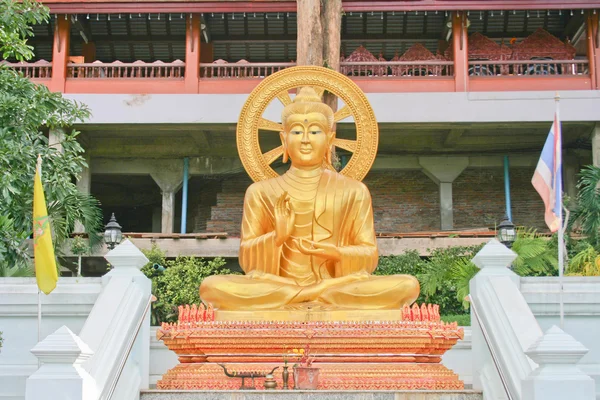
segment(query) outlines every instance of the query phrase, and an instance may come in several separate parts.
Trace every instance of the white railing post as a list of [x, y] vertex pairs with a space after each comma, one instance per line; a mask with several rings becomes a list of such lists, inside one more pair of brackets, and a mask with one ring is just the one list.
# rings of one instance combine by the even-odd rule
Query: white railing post
[[516, 400], [521, 399], [521, 381], [537, 366], [523, 352], [543, 334], [540, 327], [520, 291], [520, 277], [509, 268], [517, 255], [494, 238], [474, 257], [473, 261], [481, 270], [470, 283], [473, 323], [474, 371], [480, 371], [474, 375], [473, 385], [475, 389], [483, 390], [493, 397], [502, 398], [506, 397]]
[[553, 326], [524, 352], [539, 365], [522, 383], [522, 398], [530, 400], [574, 399], [581, 400], [595, 400], [595, 381], [580, 370], [576, 364], [588, 351], [582, 344], [556, 326]]
[[52, 399], [89, 400], [97, 398], [96, 385], [94, 380], [82, 366], [82, 363], [89, 359], [93, 353], [90, 349], [81, 339], [64, 325], [35, 346], [31, 351], [42, 363], [41, 367], [26, 380], [26, 400]]
[[[490, 394], [504, 394], [505, 390], [500, 376], [495, 370], [495, 366], [493, 361], [480, 325], [485, 323], [483, 315], [475, 315], [473, 308], [477, 307], [479, 312], [489, 314], [489, 310], [481, 310], [485, 306], [480, 304], [480, 300], [485, 291], [485, 287], [491, 277], [506, 277], [518, 286], [519, 278], [510, 268], [511, 264], [517, 257], [515, 253], [495, 239], [491, 239], [476, 255], [471, 261], [481, 269], [470, 282], [470, 296], [474, 303], [471, 312], [472, 325], [473, 371], [473, 389], [482, 390]], [[486, 315], [494, 320], [495, 316]]]

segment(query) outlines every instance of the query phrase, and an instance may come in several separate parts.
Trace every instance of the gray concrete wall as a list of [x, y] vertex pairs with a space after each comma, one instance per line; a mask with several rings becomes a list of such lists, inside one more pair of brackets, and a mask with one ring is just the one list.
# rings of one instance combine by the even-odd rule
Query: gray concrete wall
[[[554, 92], [550, 91], [522, 92], [411, 93], [371, 93], [366, 94], [374, 109], [378, 122], [383, 123], [406, 122], [504, 122], [527, 121], [552, 121], [554, 109]], [[89, 124], [127, 123], [233, 123], [238, 121], [239, 113], [249, 94], [184, 94], [170, 95], [166, 94], [138, 95], [110, 94], [68, 94], [64, 96], [88, 104], [92, 112]], [[564, 91], [560, 93], [561, 120], [566, 121], [597, 121], [600, 107], [600, 91]], [[280, 107], [269, 107], [265, 114], [266, 118], [279, 120]]]

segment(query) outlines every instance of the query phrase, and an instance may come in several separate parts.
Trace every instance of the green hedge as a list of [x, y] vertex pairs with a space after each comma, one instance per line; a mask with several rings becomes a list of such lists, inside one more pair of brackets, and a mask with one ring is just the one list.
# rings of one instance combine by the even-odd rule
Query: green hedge
[[[152, 280], [152, 292], [157, 298], [152, 307], [152, 325], [158, 325], [163, 322], [176, 322], [178, 315], [178, 306], [186, 304], [200, 304], [199, 288], [204, 278], [213, 275], [235, 273], [224, 267], [226, 261], [221, 258], [207, 259], [192, 257], [178, 257], [174, 260], [167, 260], [164, 252], [154, 245], [151, 250], [143, 252], [150, 261], [142, 269], [143, 273]], [[164, 272], [153, 268], [155, 263], [165, 267]]]
[[417, 277], [421, 285], [421, 293], [416, 303], [431, 303], [440, 305], [440, 315], [463, 315], [468, 314], [468, 303], [463, 302], [466, 294], [462, 295], [461, 282], [449, 272], [457, 265], [463, 268], [467, 263], [467, 268], [471, 267], [469, 262], [482, 246], [455, 246], [446, 248], [432, 250], [429, 257], [423, 259], [416, 250], [409, 250], [401, 255], [381, 256], [379, 260], [379, 265], [374, 274], [379, 275], [407, 274]]

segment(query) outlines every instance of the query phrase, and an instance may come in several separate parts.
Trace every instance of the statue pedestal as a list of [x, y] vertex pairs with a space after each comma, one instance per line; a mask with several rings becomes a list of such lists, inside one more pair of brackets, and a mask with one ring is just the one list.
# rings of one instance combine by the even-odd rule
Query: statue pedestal
[[[314, 357], [313, 366], [320, 368], [319, 389], [338, 390], [404, 390], [421, 389], [426, 390], [463, 389], [463, 384], [454, 373], [441, 364], [441, 356], [463, 336], [463, 330], [454, 323], [448, 324], [441, 322], [435, 308], [423, 306], [401, 311], [335, 311], [347, 313], [346, 318], [353, 316], [354, 320], [332, 321], [319, 320], [334, 311], [304, 312], [300, 311], [216, 312], [213, 320], [199, 320], [187, 313], [183, 321], [173, 324], [164, 324], [157, 332], [157, 338], [178, 354], [180, 364], [166, 373], [157, 384], [157, 389], [211, 389], [215, 390], [238, 389], [241, 383], [240, 379], [226, 377], [218, 363], [225, 364], [230, 372], [262, 374], [276, 366], [284, 366], [284, 354], [289, 354], [292, 349], [310, 345], [310, 355]], [[262, 318], [269, 315], [283, 317], [286, 312], [288, 320], [242, 320], [244, 312]], [[367, 320], [378, 315], [396, 318], [385, 320]], [[280, 367], [275, 373], [280, 389], [282, 384]], [[263, 378], [257, 378], [255, 382], [258, 389], [263, 387]], [[288, 364], [292, 366], [296, 360], [288, 355]], [[233, 321], [227, 318], [241, 318]]]

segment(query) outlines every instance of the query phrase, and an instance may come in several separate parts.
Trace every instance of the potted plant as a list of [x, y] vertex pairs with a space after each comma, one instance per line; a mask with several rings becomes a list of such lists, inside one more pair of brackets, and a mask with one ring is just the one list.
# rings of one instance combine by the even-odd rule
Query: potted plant
[[307, 344], [305, 348], [297, 349], [293, 349], [293, 353], [298, 358], [298, 362], [293, 366], [294, 384], [294, 388], [298, 390], [316, 390], [318, 386], [319, 368], [311, 366], [314, 360], [314, 357], [310, 355], [310, 346]]

